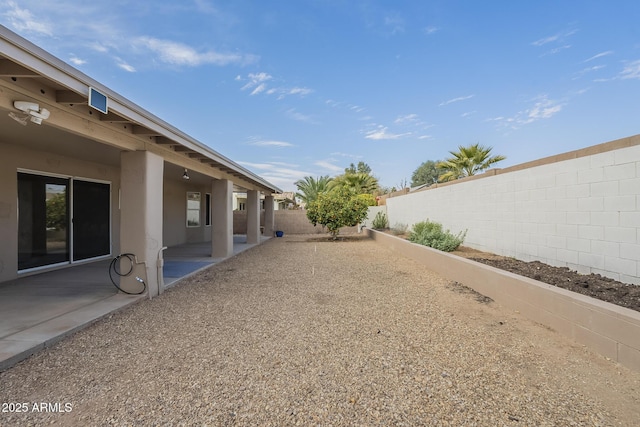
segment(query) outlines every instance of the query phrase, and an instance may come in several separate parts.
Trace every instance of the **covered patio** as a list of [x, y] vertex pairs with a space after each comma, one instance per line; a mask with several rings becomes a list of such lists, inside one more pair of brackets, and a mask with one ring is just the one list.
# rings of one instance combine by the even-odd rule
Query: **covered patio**
[[[26, 358], [37, 351], [54, 343], [99, 319], [111, 313], [147, 298], [147, 294], [139, 295], [127, 295], [117, 290], [113, 285], [109, 277], [109, 267], [111, 260], [103, 260], [20, 278], [0, 284], [0, 311], [2, 315], [0, 323], [0, 371], [5, 369]], [[164, 252], [163, 276], [165, 289], [198, 271], [227, 259], [223, 257], [211, 258], [211, 242], [185, 244], [167, 248]], [[246, 235], [233, 235], [233, 256], [257, 245], [247, 243]], [[261, 236], [261, 243], [269, 240], [269, 236]]]

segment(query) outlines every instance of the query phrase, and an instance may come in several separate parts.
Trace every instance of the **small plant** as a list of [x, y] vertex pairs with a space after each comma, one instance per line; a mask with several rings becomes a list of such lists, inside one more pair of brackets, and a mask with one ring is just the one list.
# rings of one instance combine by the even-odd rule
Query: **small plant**
[[454, 251], [464, 240], [467, 230], [456, 235], [452, 234], [449, 230], [445, 231], [440, 223], [427, 220], [414, 224], [414, 225], [408, 239], [409, 241], [434, 248], [442, 251], [449, 252]]
[[372, 228], [377, 230], [382, 229], [386, 229], [388, 226], [388, 221], [387, 216], [386, 214], [382, 212], [378, 212], [372, 222]]
[[406, 234], [408, 228], [407, 224], [400, 223], [396, 223], [390, 230], [392, 234], [398, 236]]

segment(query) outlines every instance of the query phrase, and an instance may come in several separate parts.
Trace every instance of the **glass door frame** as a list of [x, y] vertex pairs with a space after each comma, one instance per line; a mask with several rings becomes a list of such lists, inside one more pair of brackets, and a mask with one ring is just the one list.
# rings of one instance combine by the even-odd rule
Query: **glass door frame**
[[[53, 173], [21, 168], [16, 169], [16, 178], [19, 173], [41, 176], [48, 178], [68, 179], [68, 228], [68, 242], [69, 260], [61, 262], [23, 269], [17, 269], [18, 275], [22, 274], [58, 268], [67, 265], [81, 264], [103, 259], [107, 259], [111, 257], [113, 252], [113, 205], [112, 194], [113, 188], [111, 181], [87, 178], [76, 176]], [[74, 191], [74, 181], [81, 181], [105, 184], [109, 185], [109, 253], [95, 257], [79, 260], [74, 260], [74, 238], [73, 215]], [[16, 232], [19, 232], [19, 215], [17, 215], [16, 224]], [[20, 208], [18, 194], [16, 193], [17, 206], [18, 212]]]

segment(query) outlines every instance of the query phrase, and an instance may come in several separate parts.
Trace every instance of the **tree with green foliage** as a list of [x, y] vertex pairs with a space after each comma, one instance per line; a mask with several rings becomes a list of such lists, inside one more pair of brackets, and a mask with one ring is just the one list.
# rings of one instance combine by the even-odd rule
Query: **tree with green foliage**
[[449, 151], [453, 157], [448, 158], [439, 163], [435, 166], [446, 171], [439, 176], [439, 181], [444, 182], [474, 175], [479, 172], [482, 172], [498, 162], [506, 159], [506, 157], [501, 155], [491, 156], [492, 147], [485, 147], [477, 143], [466, 147], [459, 146], [459, 152]]
[[439, 176], [444, 172], [437, 168], [437, 164], [441, 162], [440, 160], [432, 161], [434, 160], [427, 160], [420, 165], [413, 173], [412, 176], [411, 187], [414, 187], [427, 184], [425, 185], [429, 186], [438, 182]]
[[46, 201], [46, 227], [57, 230], [63, 230], [67, 228], [68, 220], [68, 212], [66, 191], [56, 194]]
[[327, 175], [316, 178], [308, 176], [303, 179], [299, 180], [294, 183], [298, 189], [298, 191], [295, 196], [302, 200], [303, 203], [309, 204], [317, 198], [319, 194], [323, 194], [329, 190], [329, 184], [333, 179]]
[[373, 176], [367, 173], [358, 172], [356, 173], [347, 173], [335, 177], [329, 185], [329, 189], [332, 190], [341, 187], [348, 189], [353, 194], [372, 194], [379, 188], [378, 180]]
[[366, 198], [367, 195], [358, 195], [354, 194], [348, 189], [344, 187], [340, 187], [331, 192], [319, 194], [315, 200], [308, 204], [306, 212], [308, 218], [314, 226], [320, 224], [327, 228], [334, 240], [336, 239], [341, 227], [357, 225], [366, 219], [369, 205]]
[[370, 175], [372, 171], [370, 166], [366, 163], [362, 161], [359, 161], [357, 167], [352, 162], [348, 168], [345, 168], [345, 174], [354, 174], [359, 173], [368, 174]]

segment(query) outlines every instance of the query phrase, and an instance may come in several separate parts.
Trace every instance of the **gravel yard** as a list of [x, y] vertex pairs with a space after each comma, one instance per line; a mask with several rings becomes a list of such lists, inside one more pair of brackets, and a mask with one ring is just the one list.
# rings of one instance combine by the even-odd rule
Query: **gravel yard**
[[[0, 413], [1, 426], [55, 424], [64, 425], [254, 425], [265, 426], [306, 425], [581, 426], [637, 425], [640, 418], [640, 376], [507, 309], [489, 301], [365, 239], [341, 242], [308, 241], [310, 236], [289, 236], [272, 240], [187, 279], [154, 300], [145, 301], [107, 318], [0, 374], [0, 400], [4, 403], [28, 403], [27, 413]], [[58, 412], [33, 412], [33, 404], [43, 402]]]

